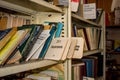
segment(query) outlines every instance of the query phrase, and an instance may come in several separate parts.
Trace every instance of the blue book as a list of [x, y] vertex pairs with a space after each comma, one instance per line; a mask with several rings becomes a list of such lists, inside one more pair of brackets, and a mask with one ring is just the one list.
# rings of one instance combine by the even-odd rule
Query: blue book
[[57, 29], [55, 35], [56, 39], [58, 36], [59, 38], [63, 27], [63, 23], [59, 22], [57, 25]]
[[73, 29], [74, 37], [77, 37], [77, 27], [74, 23], [73, 25]]
[[10, 29], [2, 30], [0, 30], [0, 40], [2, 40], [12, 29], [11, 27]]
[[40, 59], [42, 59], [45, 55], [51, 42], [53, 37], [56, 30], [56, 26], [54, 25], [53, 25], [50, 31], [50, 35], [46, 41], [41, 52], [39, 56]]
[[81, 59], [85, 62], [86, 66], [86, 76], [89, 77], [93, 77], [94, 75], [93, 64], [93, 60], [91, 59]]

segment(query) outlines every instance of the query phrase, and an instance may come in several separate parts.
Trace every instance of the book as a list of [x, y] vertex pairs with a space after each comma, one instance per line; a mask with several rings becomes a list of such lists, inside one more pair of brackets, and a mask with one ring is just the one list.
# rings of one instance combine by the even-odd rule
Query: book
[[85, 62], [86, 66], [86, 76], [89, 77], [93, 77], [94, 75], [93, 64], [93, 60], [91, 59], [83, 58], [82, 60]]
[[77, 40], [77, 43], [75, 48], [74, 53], [72, 58], [79, 58], [79, 59], [83, 57], [83, 51], [84, 43], [84, 39], [81, 37], [71, 37], [76, 40]]
[[59, 74], [56, 70], [52, 70], [46, 69], [48, 70], [40, 71], [40, 74], [45, 74], [50, 76], [54, 79], [58, 80], [59, 78]]
[[30, 35], [26, 41], [21, 45], [19, 49], [22, 55], [22, 57], [21, 61], [27, 60], [26, 59], [30, 52], [33, 47], [34, 43], [36, 42], [38, 37], [41, 33], [42, 32], [44, 27], [42, 26], [44, 25], [37, 24], [39, 25], [34, 24], [32, 25], [25, 25], [21, 27], [18, 28], [21, 29], [31, 29], [30, 34]]
[[68, 53], [67, 58], [72, 58], [74, 53], [75, 48], [77, 43], [77, 40], [72, 38], [70, 38], [71, 40], [71, 42]]
[[19, 45], [22, 40], [23, 38], [24, 40], [25, 35], [28, 33], [29, 29], [25, 29], [27, 30], [20, 30], [15, 33], [11, 38], [7, 44], [6, 43], [5, 47], [0, 50], [0, 65], [3, 65], [7, 59], [18, 45]]
[[67, 55], [69, 54], [69, 51], [71, 43], [71, 39], [68, 39], [67, 44], [66, 46], [63, 54], [61, 60], [63, 60], [67, 59]]
[[65, 48], [67, 44], [68, 38], [63, 38], [59, 37], [61, 38], [54, 38], [51, 43], [45, 55], [44, 59], [48, 59], [57, 60], [61, 60], [63, 53], [64, 55]]
[[98, 7], [96, 14], [97, 12], [96, 17], [95, 23], [96, 22], [98, 25], [100, 21], [104, 10], [99, 8]]
[[7, 16], [3, 16], [0, 20], [0, 30], [4, 30], [8, 28], [7, 27], [8, 17]]
[[28, 56], [26, 59], [27, 62], [29, 59], [38, 59], [40, 53], [45, 43], [45, 42], [50, 35], [50, 33], [49, 35], [50, 30], [43, 30], [41, 34], [39, 36], [37, 40], [33, 46], [33, 47]]
[[18, 62], [16, 61], [20, 62], [19, 61], [22, 57], [22, 56], [19, 50], [17, 50], [14, 54], [14, 55], [9, 58], [9, 60], [4, 64], [12, 64]]
[[[1, 37], [2, 39], [0, 41], [0, 50], [4, 47], [13, 35], [17, 32], [17, 28], [13, 27], [15, 28], [4, 30], [6, 31], [1, 31]], [[3, 35], [3, 39], [2, 37]]]
[[4, 30], [0, 30], [0, 40], [2, 40], [11, 30], [12, 29], [8, 29]]
[[87, 51], [88, 50], [88, 46], [86, 40], [84, 32], [84, 28], [78, 28], [77, 31], [77, 37], [83, 37], [84, 41], [84, 51]]
[[[64, 73], [64, 66], [61, 62], [61, 64], [57, 64], [48, 68], [47, 70], [52, 71], [53, 71], [53, 73], [54, 77], [55, 77], [59, 80], [64, 80], [64, 76], [65, 78]], [[51, 76], [52, 76], [52, 75], [51, 74]]]
[[78, 63], [72, 64], [72, 72], [73, 70], [72, 74], [74, 74], [72, 76], [73, 80], [83, 80], [83, 75], [84, 77], [83, 73], [84, 74], [85, 63], [84, 62], [80, 62]]
[[73, 36], [76, 37], [77, 35], [77, 28], [76, 24], [73, 24], [72, 30], [73, 32]]
[[73, 12], [77, 12], [79, 7], [80, 1], [81, 0], [71, 0], [71, 4], [70, 2], [71, 6], [71, 11]]
[[45, 43], [39, 56], [40, 59], [43, 59], [47, 51], [52, 40], [55, 32], [56, 30], [56, 26], [54, 25], [52, 25], [52, 27], [49, 33], [50, 35], [45, 42]]
[[37, 74], [32, 74], [27, 76], [26, 78], [32, 79], [35, 80], [52, 80], [52, 77], [48, 75], [44, 74], [36, 73]]
[[59, 22], [57, 23], [57, 27], [55, 35], [56, 39], [58, 36], [59, 38], [63, 27], [63, 23]]
[[95, 36], [94, 32], [95, 30], [89, 27], [86, 27], [85, 29], [85, 33], [88, 40], [89, 49], [92, 50], [96, 49], [96, 42], [95, 44], [96, 40], [95, 42]]

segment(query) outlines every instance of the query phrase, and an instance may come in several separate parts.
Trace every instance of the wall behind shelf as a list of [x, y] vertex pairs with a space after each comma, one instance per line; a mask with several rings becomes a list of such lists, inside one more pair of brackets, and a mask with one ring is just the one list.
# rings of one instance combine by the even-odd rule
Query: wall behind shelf
[[95, 2], [96, 3], [96, 7], [99, 8], [105, 9], [103, 10], [106, 12], [111, 12], [111, 8], [112, 0], [87, 0], [88, 3], [92, 3]]
[[120, 32], [120, 27], [117, 28], [113, 26], [112, 28], [106, 27], [106, 33], [107, 31], [106, 35], [107, 39], [114, 40], [120, 40], [120, 34], [119, 36]]

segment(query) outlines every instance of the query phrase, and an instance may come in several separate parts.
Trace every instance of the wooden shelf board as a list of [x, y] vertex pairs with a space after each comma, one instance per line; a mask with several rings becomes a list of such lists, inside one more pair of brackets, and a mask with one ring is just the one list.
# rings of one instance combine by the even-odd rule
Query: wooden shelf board
[[3, 67], [0, 68], [0, 77], [9, 75], [17, 73], [26, 71], [34, 69], [48, 66], [53, 65], [58, 63], [58, 62], [50, 60], [42, 60], [40, 61], [36, 61], [24, 63], [12, 65], [10, 65]]
[[34, 14], [41, 11], [42, 12], [62, 12], [60, 13], [64, 12], [61, 10], [63, 9], [54, 5], [50, 4], [49, 3], [42, 0], [3, 0], [5, 1], [0, 0], [0, 7], [1, 7], [12, 10], [20, 12], [26, 12], [26, 14], [31, 13], [29, 14]]
[[95, 50], [87, 51], [83, 53], [83, 56], [86, 56], [99, 53], [103, 51], [102, 49], [98, 49], [100, 50]]
[[82, 21], [88, 24], [94, 26], [99, 27], [101, 26], [91, 21], [85, 19], [73, 13], [72, 14], [72, 18], [76, 18], [74, 19]]

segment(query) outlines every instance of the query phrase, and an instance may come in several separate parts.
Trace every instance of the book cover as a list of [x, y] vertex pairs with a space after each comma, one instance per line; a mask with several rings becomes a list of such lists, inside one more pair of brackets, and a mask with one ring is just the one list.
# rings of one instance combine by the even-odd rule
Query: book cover
[[90, 50], [92, 50], [96, 49], [96, 44], [95, 41], [96, 43], [95, 39], [94, 35], [95, 37], [94, 33], [94, 29], [90, 28], [91, 27], [86, 27], [85, 29], [86, 37], [87, 37]]
[[76, 24], [73, 24], [72, 30], [73, 32], [73, 36], [76, 37], [77, 37], [77, 28]]
[[[13, 35], [17, 32], [17, 28], [13, 27], [15, 28], [12, 28], [11, 30], [9, 29], [4, 31], [6, 32], [2, 31], [4, 32], [0, 34], [2, 39], [0, 41], [0, 50], [4, 47]], [[3, 35], [3, 39], [2, 37]]]
[[77, 43], [75, 48], [74, 53], [72, 58], [79, 58], [79, 59], [83, 57], [83, 51], [84, 43], [84, 39], [81, 37], [71, 37], [76, 40], [77, 40]]
[[31, 29], [30, 34], [30, 35], [27, 40], [22, 44], [24, 45], [21, 45], [21, 47], [19, 49], [23, 57], [22, 57], [21, 61], [24, 61], [27, 57], [33, 47], [33, 46], [36, 41], [38, 37], [41, 33], [43, 30], [43, 26], [41, 25], [25, 25], [22, 27], [19, 28], [22, 29], [27, 29], [27, 28]]
[[68, 53], [67, 58], [72, 58], [74, 54], [75, 48], [77, 44], [77, 40], [73, 38], [69, 38], [71, 39], [71, 42]]
[[52, 76], [50, 76], [45, 74], [35, 73], [37, 74], [32, 74], [27, 76], [26, 78], [32, 79], [35, 80], [52, 80]]
[[83, 58], [82, 60], [85, 62], [86, 66], [86, 76], [89, 77], [94, 77], [93, 62], [93, 60], [91, 59]]
[[58, 76], [58, 80], [64, 80], [64, 76], [65, 78], [64, 73], [64, 65], [62, 64], [59, 64], [55, 65], [51, 67], [50, 66], [47, 70], [53, 71], [53, 73], [56, 72], [55, 76], [56, 75], [57, 78]]
[[77, 12], [79, 7], [80, 1], [81, 0], [71, 0], [71, 11], [76, 12]]
[[55, 32], [56, 30], [56, 26], [53, 25], [49, 33], [50, 35], [45, 42], [45, 43], [39, 56], [40, 59], [43, 59], [47, 51], [52, 40]]
[[83, 80], [83, 79], [84, 74], [83, 76], [84, 72], [85, 63], [83, 62], [80, 62], [72, 64], [72, 68], [73, 70], [72, 75], [73, 73], [73, 80]]
[[50, 30], [43, 30], [41, 34], [39, 36], [37, 40], [34, 44], [33, 47], [30, 52], [26, 59], [27, 62], [29, 59], [38, 59], [40, 53], [45, 43], [45, 42], [50, 35], [50, 33], [49, 35]]
[[83, 37], [84, 41], [84, 51], [87, 51], [88, 49], [88, 48], [85, 36], [84, 31], [84, 29], [82, 28], [78, 28], [77, 31], [77, 37]]
[[5, 64], [12, 64], [18, 62], [16, 61], [20, 62], [19, 61], [22, 57], [22, 56], [19, 50], [17, 50], [14, 54], [14, 56], [13, 54]]
[[3, 16], [0, 20], [0, 30], [4, 30], [8, 28], [7, 27], [8, 17], [7, 16]]
[[97, 77], [98, 69], [98, 57], [94, 56], [87, 56], [83, 58], [87, 59], [91, 59], [92, 61], [92, 65], [93, 67], [92, 66], [93, 70], [93, 76], [92, 77], [96, 78]]
[[58, 36], [59, 38], [63, 27], [63, 23], [59, 22], [57, 23], [57, 27], [55, 35], [56, 39]]
[[3, 65], [7, 59], [11, 54], [14, 50], [20, 43], [24, 37], [28, 32], [30, 30], [27, 29], [25, 30], [20, 30], [15, 33], [17, 34], [14, 34], [7, 44], [6, 43], [5, 47], [0, 50], [0, 65]]
[[65, 48], [64, 53], [62, 56], [61, 60], [63, 60], [67, 59], [67, 55], [68, 55], [71, 43], [71, 39], [68, 39], [67, 44]]
[[48, 59], [57, 60], [61, 60], [62, 56], [64, 53], [65, 48], [67, 44], [68, 38], [54, 38], [51, 43], [48, 49], [48, 51], [47, 51], [45, 56], [44, 59]]

